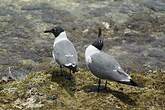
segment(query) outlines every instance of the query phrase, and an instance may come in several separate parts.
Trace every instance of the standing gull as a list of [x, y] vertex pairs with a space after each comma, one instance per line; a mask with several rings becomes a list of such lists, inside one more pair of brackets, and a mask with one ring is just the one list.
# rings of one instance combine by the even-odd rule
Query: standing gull
[[[125, 84], [134, 86], [138, 86], [131, 78], [121, 67], [119, 63], [117, 62], [113, 56], [109, 55], [102, 51], [103, 43], [99, 36], [99, 38], [91, 45], [90, 45], [86, 48], [85, 55], [85, 59], [87, 66], [89, 69], [93, 74], [94, 75], [99, 78], [98, 87], [98, 93], [100, 87], [101, 79], [114, 81]], [[105, 89], [106, 89], [107, 81], [106, 81], [105, 85]], [[101, 33], [101, 30], [98, 32]]]
[[43, 32], [46, 33], [53, 33], [55, 37], [55, 39], [53, 47], [53, 52], [52, 52], [54, 60], [60, 65], [61, 71], [62, 73], [62, 68], [65, 67], [69, 69], [71, 74], [71, 72], [75, 73], [77, 70], [78, 58], [76, 50], [74, 46], [71, 42], [67, 37], [66, 33], [63, 28], [62, 28], [58, 26], [56, 27], [55, 27], [50, 30], [47, 30]]

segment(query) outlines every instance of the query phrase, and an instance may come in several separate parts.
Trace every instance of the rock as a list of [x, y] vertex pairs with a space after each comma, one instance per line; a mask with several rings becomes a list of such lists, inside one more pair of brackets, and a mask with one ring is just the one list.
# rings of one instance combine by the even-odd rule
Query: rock
[[36, 103], [37, 101], [37, 97], [33, 96], [32, 96], [26, 100], [27, 101], [21, 104], [27, 108], [27, 109], [32, 108], [40, 108], [44, 106], [44, 105], [40, 103]]
[[164, 4], [163, 0], [144, 0], [144, 5], [146, 5], [146, 6], [154, 11], [158, 12], [165, 11], [165, 2]]

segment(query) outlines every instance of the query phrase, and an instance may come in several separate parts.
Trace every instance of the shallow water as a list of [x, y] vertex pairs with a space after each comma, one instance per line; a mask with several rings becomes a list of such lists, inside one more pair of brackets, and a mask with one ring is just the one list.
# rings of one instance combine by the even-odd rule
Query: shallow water
[[106, 52], [116, 57], [124, 69], [130, 72], [135, 71], [139, 72], [143, 71], [147, 72], [152, 71], [165, 71], [165, 2], [162, 0], [114, 0], [92, 0], [88, 1], [74, 0], [6, 0], [0, 0], [0, 63], [0, 76], [8, 75], [8, 68], [11, 67], [11, 71], [14, 77], [21, 78], [30, 72], [35, 71], [45, 70], [54, 64], [51, 53], [54, 39], [53, 35], [46, 34], [42, 33], [45, 29], [53, 27], [55, 25], [60, 25], [66, 30], [69, 38], [74, 44], [79, 53], [80, 65], [81, 67], [85, 67], [84, 62], [84, 53], [86, 46], [93, 42], [97, 35], [97, 31], [98, 27], [102, 27], [103, 31], [103, 36], [105, 44], [104, 49]]

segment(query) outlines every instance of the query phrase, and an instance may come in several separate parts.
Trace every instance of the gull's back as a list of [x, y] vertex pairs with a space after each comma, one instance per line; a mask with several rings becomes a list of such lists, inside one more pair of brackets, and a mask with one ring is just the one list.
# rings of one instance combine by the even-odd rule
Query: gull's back
[[97, 53], [91, 56], [91, 63], [88, 64], [89, 69], [91, 70], [93, 74], [102, 79], [106, 79], [116, 81], [120, 81], [129, 80], [130, 78], [123, 70], [119, 64], [114, 58], [114, 57], [111, 56], [103, 52], [99, 52], [101, 53]]
[[56, 43], [55, 45], [54, 43], [53, 56], [57, 63], [63, 66], [65, 66], [69, 64], [72, 64], [77, 65], [78, 60], [77, 53], [75, 49], [73, 44], [68, 40], [61, 40], [61, 41]]

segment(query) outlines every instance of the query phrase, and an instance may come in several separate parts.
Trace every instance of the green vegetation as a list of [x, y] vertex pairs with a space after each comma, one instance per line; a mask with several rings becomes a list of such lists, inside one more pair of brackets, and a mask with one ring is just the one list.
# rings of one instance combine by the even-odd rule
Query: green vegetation
[[[102, 88], [101, 92], [97, 94], [97, 79], [91, 73], [87, 71], [82, 69], [78, 72], [70, 76], [69, 72], [65, 71], [61, 74], [58, 68], [53, 67], [47, 71], [43, 72], [38, 72], [29, 74], [24, 80], [15, 81], [0, 85], [0, 109], [4, 110], [11, 109], [18, 109], [48, 110], [46, 109], [52, 110], [56, 109], [67, 110], [65, 109], [72, 110], [78, 110], [76, 109], [85, 110], [101, 110], [106, 109], [104, 110], [115, 109], [146, 109], [150, 110], [157, 109], [163, 109], [165, 101], [165, 83], [164, 81], [165, 77], [165, 73], [153, 73], [149, 74], [137, 73], [132, 73], [131, 75], [135, 81], [140, 83], [144, 85], [144, 88], [133, 87], [113, 82], [109, 82], [108, 89], [107, 91]], [[103, 80], [102, 83], [103, 85]]]

